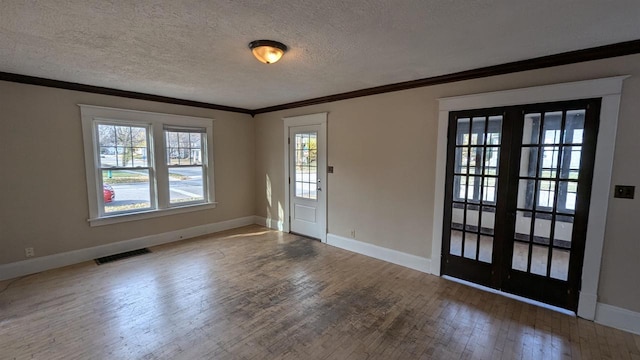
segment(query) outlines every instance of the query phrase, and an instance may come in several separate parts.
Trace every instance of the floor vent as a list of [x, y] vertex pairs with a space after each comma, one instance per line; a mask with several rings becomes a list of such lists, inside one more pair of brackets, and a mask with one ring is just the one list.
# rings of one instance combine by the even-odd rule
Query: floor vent
[[95, 262], [99, 265], [124, 259], [145, 254], [152, 252], [146, 248], [141, 249], [135, 250], [108, 256], [95, 259]]

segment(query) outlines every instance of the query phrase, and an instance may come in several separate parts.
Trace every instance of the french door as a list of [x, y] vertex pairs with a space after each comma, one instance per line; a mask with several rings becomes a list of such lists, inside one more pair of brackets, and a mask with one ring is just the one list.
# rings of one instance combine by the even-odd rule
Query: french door
[[584, 100], [451, 112], [449, 122], [447, 171], [443, 236], [442, 273], [575, 311], [577, 307], [584, 250], [601, 99]]

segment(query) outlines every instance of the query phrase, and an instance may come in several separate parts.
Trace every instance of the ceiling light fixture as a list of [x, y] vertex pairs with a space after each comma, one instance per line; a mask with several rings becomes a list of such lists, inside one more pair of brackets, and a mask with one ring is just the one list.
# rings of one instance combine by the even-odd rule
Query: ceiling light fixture
[[283, 55], [288, 49], [287, 46], [279, 42], [270, 40], [256, 40], [249, 43], [249, 47], [252, 51], [253, 55], [262, 63], [269, 64], [277, 62]]

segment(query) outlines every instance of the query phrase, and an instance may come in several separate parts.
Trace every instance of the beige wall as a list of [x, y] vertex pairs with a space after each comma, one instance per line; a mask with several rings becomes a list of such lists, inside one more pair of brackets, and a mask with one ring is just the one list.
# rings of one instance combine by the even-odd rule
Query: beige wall
[[[356, 239], [362, 241], [424, 257], [431, 257], [437, 122], [438, 118], [437, 98], [628, 74], [633, 76], [624, 85], [613, 176], [613, 184], [640, 185], [640, 162], [636, 159], [640, 151], [640, 123], [637, 118], [640, 112], [640, 55], [578, 64], [396, 92], [264, 114], [256, 116], [256, 215], [278, 219], [278, 207], [284, 203], [283, 152], [283, 117], [328, 111], [328, 164], [335, 167], [335, 174], [328, 174], [328, 232], [350, 238], [350, 230], [356, 230]], [[607, 225], [599, 301], [640, 312], [640, 289], [634, 277], [640, 273], [640, 241], [634, 224], [640, 223], [640, 207], [637, 200], [611, 199]], [[267, 178], [271, 182], [270, 201], [267, 201]]]
[[[255, 144], [253, 119], [248, 115], [71, 91], [5, 82], [0, 81], [0, 264], [24, 260], [24, 247], [35, 247], [36, 257], [96, 246], [119, 241], [247, 216], [254, 215], [255, 184], [254, 164]], [[214, 209], [90, 228], [87, 219], [89, 215], [79, 103], [211, 118], [215, 119], [214, 126], [215, 195], [219, 205]]]

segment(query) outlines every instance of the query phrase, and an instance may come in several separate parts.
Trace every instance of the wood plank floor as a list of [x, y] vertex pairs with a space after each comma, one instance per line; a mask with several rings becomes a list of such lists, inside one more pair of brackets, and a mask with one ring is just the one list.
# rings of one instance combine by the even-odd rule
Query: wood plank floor
[[440, 278], [335, 248], [315, 241], [254, 226], [243, 228], [152, 248], [153, 253], [98, 266], [88, 262], [0, 283], [0, 359], [405, 359], [640, 359], [640, 337], [621, 331], [482, 291]]

